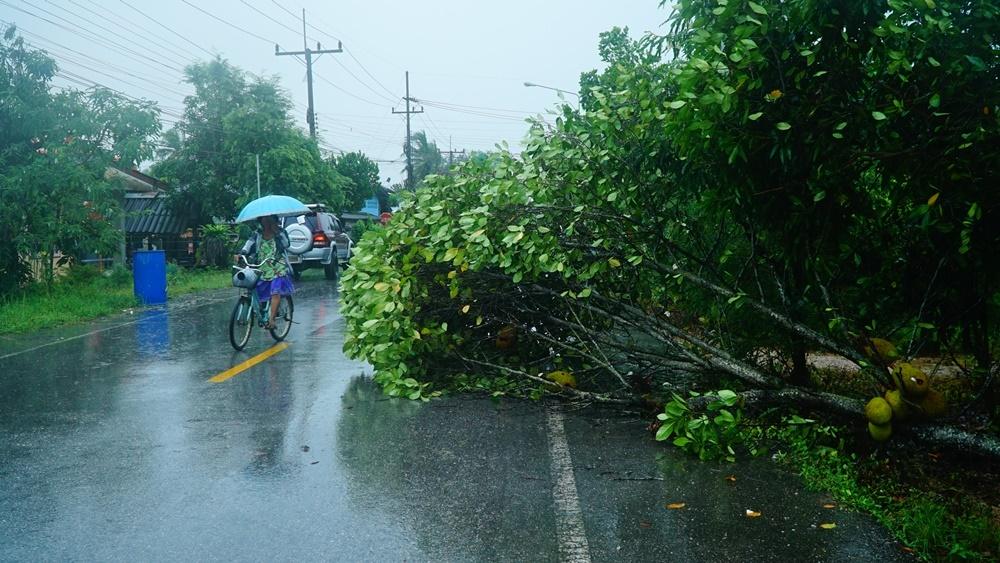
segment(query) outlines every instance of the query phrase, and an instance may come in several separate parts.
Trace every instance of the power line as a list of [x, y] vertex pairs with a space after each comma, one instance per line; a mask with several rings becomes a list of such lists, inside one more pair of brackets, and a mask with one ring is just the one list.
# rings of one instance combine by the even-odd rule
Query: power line
[[[184, 93], [150, 82], [151, 87], [145, 87], [131, 82], [113, 74], [109, 74], [91, 66], [64, 55], [60, 56], [64, 61], [78, 66], [95, 73], [121, 82], [130, 86], [152, 93], [157, 93], [158, 91], [151, 88], [157, 87], [161, 90], [165, 90], [180, 96], [187, 96]], [[124, 73], [126, 75], [141, 81], [149, 82], [149, 81], [131, 73]], [[26, 42], [30, 45], [32, 43]]]
[[447, 111], [495, 119], [522, 122], [527, 118], [521, 117], [515, 117], [508, 115], [490, 113], [478, 111], [458, 109], [429, 102], [422, 100], [417, 100], [430, 107]]
[[[167, 46], [162, 43], [146, 38], [154, 45], [178, 57], [186, 63], [191, 54], [182, 53]], [[88, 13], [110, 22], [109, 19], [96, 13], [93, 9], [87, 7], [73, 0], [67, 0], [71, 3]], [[118, 15], [114, 14], [113, 16], [135, 27], [142, 29], [149, 35], [156, 38], [160, 38], [137, 25]], [[64, 7], [59, 6], [64, 10], [102, 29], [108, 29], [98, 24], [80, 16]], [[48, 0], [50, 3], [55, 4], [52, 0]], [[103, 9], [99, 5], [97, 9]]]
[[277, 20], [251, 4], [245, 0], [240, 0], [242, 3], [264, 17], [276, 24], [286, 29], [291, 31], [297, 35], [300, 31], [291, 27]]
[[465, 105], [439, 101], [423, 99], [422, 102], [426, 104], [433, 104], [450, 107], [461, 109], [477, 110], [482, 111], [487, 111], [497, 113], [506, 113], [522, 115], [529, 115], [537, 112], [487, 107], [483, 106]]
[[316, 78], [320, 79], [337, 90], [351, 97], [364, 103], [378, 107], [385, 107], [380, 104], [361, 97], [347, 90], [328, 79], [318, 73], [315, 73]]
[[397, 99], [400, 97], [394, 93], [381, 83], [353, 54], [350, 50], [345, 48], [345, 51], [351, 59], [355, 61], [358, 65], [373, 81], [390, 95], [393, 99]]
[[[353, 73], [350, 69], [337, 59], [334, 59], [335, 63], [351, 76], [356, 81], [377, 96], [394, 103], [399, 97], [387, 89], [350, 53], [348, 49], [344, 48], [340, 40], [330, 35], [331, 38], [338, 41], [339, 47], [351, 57], [374, 81], [389, 93], [389, 97], [374, 89], [366, 82]], [[262, 11], [251, 6], [256, 11], [270, 20], [287, 29], [293, 29], [285, 24], [276, 20]], [[298, 18], [282, 5], [275, 2], [274, 3], [288, 15]], [[249, 6], [246, 0], [240, 0], [240, 1]], [[316, 27], [307, 23], [307, 27]], [[306, 37], [306, 33], [303, 29], [303, 36]], [[319, 41], [315, 42], [319, 45]], [[296, 34], [299, 31], [295, 30]], [[307, 38], [313, 40], [313, 38]]]
[[[363, 63], [355, 57], [353, 53], [349, 48], [345, 47], [344, 50], [348, 55], [362, 70], [368, 76], [381, 88], [386, 92], [393, 101], [398, 100], [400, 96], [387, 87], [373, 75]], [[308, 24], [308, 27], [336, 41], [341, 42], [341, 39], [312, 24]], [[276, 0], [271, 0], [273, 4], [292, 17], [298, 19], [296, 15]], [[355, 79], [363, 84], [365, 83], [355, 76]]]
[[182, 2], [204, 14], [226, 25], [267, 43], [272, 44], [276, 44], [277, 42], [257, 34], [228, 21], [205, 10], [186, 0], [181, 0]]
[[[32, 42], [25, 41], [26, 43], [41, 42], [53, 45], [60, 49], [73, 53], [88, 60], [123, 74], [128, 75], [141, 80], [168, 90], [172, 89], [176, 84], [172, 85], [147, 77], [136, 75], [131, 71], [119, 66], [91, 56], [46, 38], [30, 31], [21, 26], [16, 26], [11, 22], [0, 20], [0, 23], [10, 26], [14, 26], [21, 34], [33, 37]], [[73, 63], [82, 66], [86, 66], [67, 55], [60, 55], [54, 52], [54, 48], [35, 44], [34, 47], [61, 57]], [[184, 96], [189, 94], [174, 91], [174, 93]]]
[[[49, 11], [25, 1], [26, 5], [67, 23], [82, 30], [91, 36], [89, 39], [104, 44], [110, 44], [127, 53], [131, 53], [141, 58], [179, 73], [183, 71], [179, 68], [171, 66], [159, 60], [135, 51], [130, 48], [112, 40], [104, 38], [98, 34], [92, 32], [77, 24]], [[12, 4], [4, 0], [0, 0], [0, 4], [3, 4], [62, 29], [64, 29], [76, 35], [81, 35], [79, 32], [39, 15]]]
[[447, 136], [437, 129], [432, 127], [424, 114], [420, 114], [419, 118], [424, 125], [425, 130], [429, 131], [436, 137], [442, 139]]
[[201, 50], [207, 53], [210, 57], [214, 58], [218, 55], [210, 51], [192, 41], [174, 30], [148, 15], [125, 0], [118, 0], [120, 2], [161, 27], [172, 33], [181, 39]]

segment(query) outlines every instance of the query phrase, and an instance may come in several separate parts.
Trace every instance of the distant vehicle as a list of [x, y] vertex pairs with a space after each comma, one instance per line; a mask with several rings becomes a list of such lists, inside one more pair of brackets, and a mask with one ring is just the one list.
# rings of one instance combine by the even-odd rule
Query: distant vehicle
[[311, 213], [284, 219], [284, 227], [289, 236], [290, 247], [299, 254], [289, 253], [289, 258], [296, 280], [300, 277], [302, 271], [311, 268], [323, 268], [326, 278], [332, 280], [337, 278], [339, 269], [347, 265], [353, 253], [353, 242], [336, 216], [328, 211], [323, 204], [308, 204]]

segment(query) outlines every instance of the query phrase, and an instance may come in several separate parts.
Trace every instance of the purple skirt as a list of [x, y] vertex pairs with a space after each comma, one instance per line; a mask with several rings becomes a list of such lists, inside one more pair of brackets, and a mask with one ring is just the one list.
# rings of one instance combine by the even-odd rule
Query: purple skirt
[[263, 301], [268, 299], [271, 295], [291, 295], [294, 291], [293, 284], [290, 275], [281, 275], [269, 281], [265, 280], [260, 280], [256, 286], [256, 292], [259, 300]]

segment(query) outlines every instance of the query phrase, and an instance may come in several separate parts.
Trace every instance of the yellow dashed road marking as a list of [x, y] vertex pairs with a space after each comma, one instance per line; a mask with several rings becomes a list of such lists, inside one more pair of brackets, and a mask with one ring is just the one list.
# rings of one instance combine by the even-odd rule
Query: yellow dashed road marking
[[212, 377], [208, 382], [218, 383], [223, 382], [277, 354], [289, 347], [289, 343], [281, 342], [257, 355]]

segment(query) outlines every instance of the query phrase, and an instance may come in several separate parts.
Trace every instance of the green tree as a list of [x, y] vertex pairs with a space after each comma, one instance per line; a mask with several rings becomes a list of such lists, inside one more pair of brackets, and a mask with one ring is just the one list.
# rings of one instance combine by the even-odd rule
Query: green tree
[[337, 208], [343, 204], [343, 191], [350, 183], [329, 164], [324, 161], [316, 144], [295, 127], [290, 112], [292, 104], [275, 79], [250, 75], [221, 59], [191, 65], [185, 71], [187, 81], [195, 87], [195, 94], [185, 99], [184, 119], [164, 137], [171, 146], [166, 158], [153, 167], [152, 173], [168, 182], [172, 189], [171, 198], [176, 209], [191, 220], [200, 223], [210, 223], [215, 218], [232, 218], [243, 203], [256, 197], [256, 156], [260, 157], [260, 180], [263, 194], [278, 193]]
[[[419, 186], [427, 176], [434, 174], [442, 174], [446, 172], [446, 164], [440, 150], [434, 142], [429, 140], [425, 131], [418, 131], [411, 136], [409, 150], [413, 164], [413, 178], [409, 180], [409, 187]], [[404, 157], [408, 149], [404, 143]], [[407, 172], [404, 167], [403, 173]]]
[[331, 158], [331, 163], [342, 176], [351, 180], [352, 184], [345, 194], [345, 202], [343, 209], [351, 212], [359, 210], [365, 200], [376, 196], [381, 185], [378, 165], [361, 152], [352, 152]]
[[104, 178], [108, 166], [131, 167], [152, 156], [151, 137], [159, 132], [158, 112], [152, 103], [132, 100], [106, 89], [54, 91], [51, 80], [57, 69], [55, 62], [43, 52], [29, 49], [11, 26], [0, 40], [0, 294], [11, 292], [27, 279], [25, 257], [40, 252], [46, 257], [48, 279], [51, 279], [51, 257], [57, 249], [68, 255], [113, 252], [122, 235], [117, 227], [120, 214], [120, 192]]
[[[710, 191], [711, 203], [743, 219], [742, 237], [768, 271], [756, 273], [775, 276], [782, 306], [798, 321], [862, 304], [862, 315], [850, 329], [859, 332], [889, 306], [901, 303], [885, 285], [919, 296], [931, 290], [947, 303], [943, 309], [921, 307], [923, 316], [912, 321], [961, 328], [978, 343], [974, 348], [982, 365], [988, 365], [989, 303], [1000, 288], [1000, 267], [990, 254], [1000, 239], [999, 222], [986, 219], [999, 209], [987, 172], [998, 162], [997, 92], [996, 23], [1000, 15], [998, 2], [963, 1], [914, 2], [874, 0], [828, 9], [822, 1], [773, 2], [730, 2], [717, 6], [695, 1], [678, 2], [669, 39], [677, 57], [677, 92], [667, 104], [674, 113], [668, 131], [681, 157], [715, 170], [724, 188]], [[804, 341], [792, 343], [796, 382], [806, 383]], [[876, 250], [895, 225], [918, 225], [923, 229], [908, 229], [903, 240]], [[932, 277], [964, 289], [947, 299]], [[897, 250], [907, 266], [880, 267]], [[850, 263], [871, 275], [854, 277], [843, 264]], [[844, 291], [851, 300], [826, 299]]]

